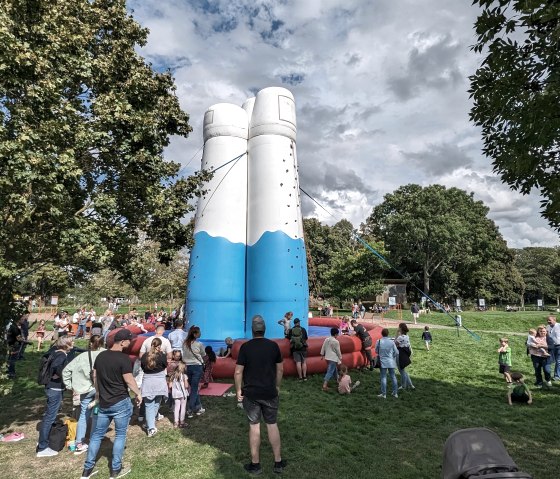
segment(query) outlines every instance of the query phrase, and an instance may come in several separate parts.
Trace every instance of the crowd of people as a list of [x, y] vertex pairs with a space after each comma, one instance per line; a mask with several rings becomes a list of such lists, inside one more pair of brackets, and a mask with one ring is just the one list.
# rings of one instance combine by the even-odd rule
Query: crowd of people
[[[200, 342], [201, 330], [196, 325], [187, 329], [175, 310], [169, 316], [163, 312], [147, 312], [143, 318], [134, 311], [126, 314], [116, 314], [110, 309], [97, 319], [93, 311], [77, 310], [71, 318], [64, 312], [58, 313], [54, 323], [54, 343], [43, 358], [46, 374], [41, 383], [45, 388], [46, 404], [40, 427], [36, 453], [37, 457], [52, 457], [59, 453], [49, 447], [49, 434], [62, 403], [65, 390], [73, 391], [73, 404], [79, 409], [74, 454], [87, 454], [81, 478], [86, 479], [96, 473], [95, 466], [101, 442], [113, 421], [115, 432], [110, 469], [111, 479], [124, 476], [131, 470], [122, 463], [129, 423], [135, 406], [148, 438], [156, 435], [161, 405], [166, 403], [173, 414], [173, 427], [186, 428], [186, 421], [205, 414], [199, 391], [211, 382], [213, 366], [222, 357], [231, 357], [233, 338], [226, 338], [225, 345], [218, 354]], [[236, 397], [248, 416], [251, 462], [244, 467], [250, 474], [260, 474], [260, 421], [264, 418], [274, 457], [274, 472], [281, 473], [288, 463], [282, 458], [280, 434], [277, 424], [279, 390], [283, 373], [283, 360], [277, 343], [264, 338], [266, 327], [263, 317], [255, 316], [252, 322], [253, 339], [243, 344], [239, 351], [234, 374]], [[407, 370], [413, 353], [407, 323], [399, 323], [396, 337], [390, 339], [388, 328], [382, 328], [380, 339], [374, 345], [368, 330], [354, 318], [342, 317], [339, 327], [333, 327], [322, 345], [320, 356], [327, 364], [322, 386], [323, 391], [330, 391], [329, 382], [335, 380], [339, 394], [351, 394], [361, 383], [352, 381], [347, 367], [343, 363], [338, 335], [343, 334], [354, 335], [361, 340], [366, 368], [380, 368], [380, 398], [387, 399], [388, 377], [391, 381], [391, 395], [398, 399], [400, 390], [416, 389]], [[529, 331], [526, 344], [535, 372], [536, 387], [551, 386], [551, 380], [560, 381], [560, 328], [554, 316], [549, 316], [547, 325], [541, 325]], [[307, 331], [291, 311], [278, 322], [282, 327], [296, 365], [299, 381], [307, 381]], [[532, 403], [531, 392], [520, 373], [512, 372], [512, 352], [507, 338], [501, 338], [498, 353], [499, 371], [508, 383], [507, 402]], [[23, 314], [8, 330], [9, 359], [7, 372], [15, 378], [15, 362], [23, 355], [29, 332], [28, 314]], [[144, 339], [135, 364], [125, 352], [134, 338], [131, 331], [119, 327], [134, 324], [144, 332], [146, 323], [155, 324], [155, 334]], [[421, 337], [428, 352], [433, 338], [429, 328], [425, 325]], [[37, 329], [38, 349], [46, 334], [45, 322], [40, 322]], [[76, 348], [74, 339], [88, 336], [87, 350]], [[68, 324], [77, 324], [76, 333], [70, 336]], [[116, 332], [109, 339], [109, 332], [118, 328]], [[396, 373], [400, 374], [400, 386]]]

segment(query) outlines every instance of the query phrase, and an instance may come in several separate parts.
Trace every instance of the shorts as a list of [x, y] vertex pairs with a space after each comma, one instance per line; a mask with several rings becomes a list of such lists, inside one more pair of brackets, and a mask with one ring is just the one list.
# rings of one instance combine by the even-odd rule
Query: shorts
[[517, 403], [528, 403], [529, 399], [529, 397], [527, 394], [517, 395], [513, 395], [512, 393], [511, 397], [511, 401]]
[[307, 350], [301, 350], [299, 351], [292, 351], [293, 359], [296, 363], [304, 363], [307, 356]]
[[500, 364], [499, 367], [499, 372], [503, 374], [504, 373], [509, 373], [511, 369], [511, 366], [502, 364]]
[[279, 397], [271, 399], [253, 400], [245, 396], [243, 399], [243, 408], [245, 411], [250, 424], [259, 424], [262, 416], [266, 424], [276, 424], [279, 404]]

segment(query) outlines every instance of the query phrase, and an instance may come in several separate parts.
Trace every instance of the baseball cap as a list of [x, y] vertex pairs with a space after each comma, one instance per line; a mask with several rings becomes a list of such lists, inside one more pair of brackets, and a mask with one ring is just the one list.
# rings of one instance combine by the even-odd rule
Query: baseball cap
[[253, 317], [252, 322], [252, 331], [253, 333], [260, 332], [264, 333], [266, 328], [264, 320], [261, 316], [257, 315]]
[[294, 324], [299, 323], [300, 323], [300, 319], [299, 318], [295, 318], [294, 320]]
[[133, 335], [130, 331], [126, 329], [122, 329], [116, 333], [114, 339], [117, 343], [117, 341], [131, 340], [133, 339]]

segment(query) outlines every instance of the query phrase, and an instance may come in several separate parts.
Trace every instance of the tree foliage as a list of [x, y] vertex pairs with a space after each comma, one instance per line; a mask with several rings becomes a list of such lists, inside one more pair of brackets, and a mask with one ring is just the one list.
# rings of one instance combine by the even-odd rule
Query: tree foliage
[[163, 154], [171, 135], [187, 136], [191, 130], [187, 114], [181, 110], [170, 72], [158, 73], [138, 55], [137, 49], [146, 43], [147, 33], [126, 11], [125, 0], [50, 0], [1, 0], [0, 17], [0, 222], [0, 288], [5, 294], [3, 302], [8, 301], [15, 281], [44, 264], [76, 267], [88, 272], [107, 266], [127, 272], [135, 253], [139, 232], [158, 242], [160, 259], [167, 262], [188, 240], [188, 227], [180, 221], [192, 208], [189, 204], [205, 174], [179, 179], [179, 164], [164, 160]]
[[482, 130], [485, 154], [492, 158], [494, 169], [509, 186], [526, 194], [537, 187], [543, 197], [542, 214], [554, 228], [560, 229], [560, 145], [560, 3], [553, 1], [519, 0], [474, 0], [482, 9], [475, 25], [477, 41], [473, 48], [475, 52], [485, 53], [486, 57], [471, 79], [470, 93], [474, 101], [470, 117]]
[[526, 301], [535, 304], [537, 299], [542, 299], [545, 301], [553, 301], [558, 304], [560, 293], [560, 247], [553, 248], [539, 247], [527, 247], [527, 248], [515, 250], [515, 263], [522, 276], [525, 283], [525, 293]]
[[401, 187], [390, 194], [385, 195], [383, 202], [375, 207], [362, 227], [362, 232], [382, 240], [393, 264], [415, 284], [424, 291], [437, 293], [442, 299], [456, 296], [472, 298], [480, 295], [489, 299], [519, 295], [522, 286], [513, 269], [513, 258], [493, 221], [487, 218], [488, 209], [482, 202], [473, 200], [473, 194], [468, 194], [463, 190], [436, 185], [425, 187], [411, 184]]

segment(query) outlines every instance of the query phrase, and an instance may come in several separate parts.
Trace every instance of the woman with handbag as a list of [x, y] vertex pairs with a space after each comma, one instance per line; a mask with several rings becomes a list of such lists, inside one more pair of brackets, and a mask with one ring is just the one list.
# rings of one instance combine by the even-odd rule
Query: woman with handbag
[[[95, 335], [90, 337], [87, 351], [79, 355], [66, 365], [62, 373], [63, 382], [68, 389], [73, 391], [75, 395], [79, 397], [80, 411], [80, 415], [78, 421], [75, 440], [76, 444], [75, 454], [80, 454], [87, 451], [88, 446], [85, 442], [87, 427], [88, 422], [92, 416], [92, 401], [94, 401], [96, 392], [94, 387], [92, 373], [94, 363], [98, 354], [105, 349], [101, 347], [102, 343], [102, 336]], [[96, 417], [97, 416], [93, 415], [91, 431], [95, 430]]]
[[168, 388], [166, 376], [167, 370], [167, 355], [162, 350], [162, 340], [156, 336], [151, 342], [149, 351], [140, 358], [141, 366], [144, 374], [141, 389], [142, 396], [145, 404], [145, 412], [147, 431], [148, 437], [153, 437], [157, 432], [155, 425], [162, 399], [168, 397]]
[[205, 349], [203, 344], [198, 340], [201, 335], [200, 328], [196, 326], [192, 326], [189, 330], [188, 335], [183, 346], [183, 360], [187, 367], [187, 375], [190, 386], [190, 394], [188, 400], [187, 417], [192, 418], [195, 414], [199, 416], [205, 413], [205, 409], [202, 406], [199, 394], [199, 384], [204, 372], [204, 363]]
[[395, 341], [399, 354], [398, 363], [398, 367], [401, 378], [401, 385], [398, 390], [400, 390], [409, 388], [414, 390], [415, 388], [408, 374], [405, 370], [406, 367], [411, 364], [412, 349], [408, 334], [409, 330], [405, 323], [400, 323], [398, 329]]

